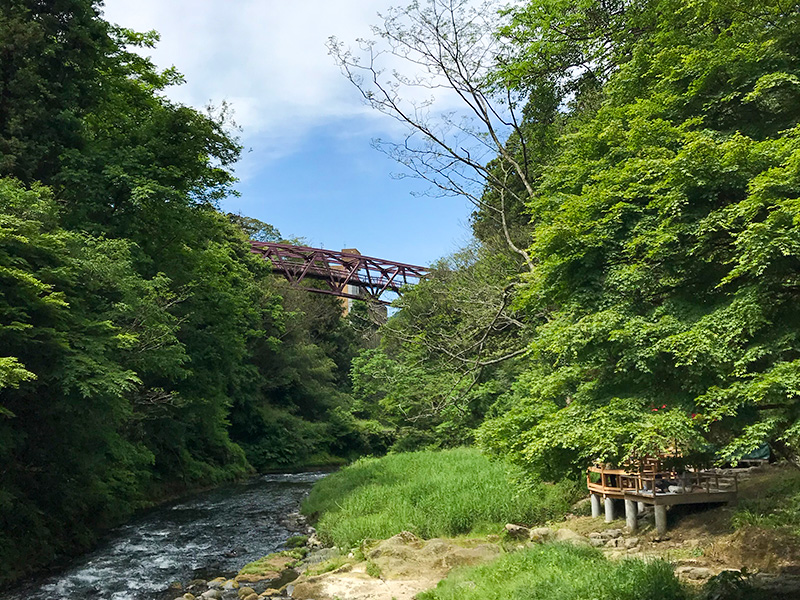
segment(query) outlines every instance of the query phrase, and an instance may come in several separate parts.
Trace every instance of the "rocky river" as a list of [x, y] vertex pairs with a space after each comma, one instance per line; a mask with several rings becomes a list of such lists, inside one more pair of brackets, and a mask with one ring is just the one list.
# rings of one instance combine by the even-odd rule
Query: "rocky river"
[[314, 482], [325, 475], [322, 471], [309, 473], [268, 475], [240, 484], [223, 487], [149, 510], [111, 532], [95, 550], [78, 558], [52, 574], [30, 579], [11, 589], [0, 591], [0, 600], [150, 600], [163, 597], [163, 592], [174, 582], [185, 582], [197, 578], [233, 574], [245, 564], [280, 549], [287, 538], [293, 534], [284, 517], [296, 510]]

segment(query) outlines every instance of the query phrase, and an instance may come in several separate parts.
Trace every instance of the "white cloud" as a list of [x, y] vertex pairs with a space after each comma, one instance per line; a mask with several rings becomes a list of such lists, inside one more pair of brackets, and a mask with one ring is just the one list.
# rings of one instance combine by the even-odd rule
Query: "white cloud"
[[175, 66], [185, 75], [187, 83], [168, 92], [174, 100], [198, 107], [228, 101], [235, 111], [235, 121], [244, 128], [245, 145], [271, 146], [274, 154], [318, 125], [337, 119], [361, 115], [368, 121], [372, 112], [361, 103], [357, 93], [341, 74], [324, 46], [331, 34], [348, 41], [369, 34], [369, 25], [378, 21], [377, 13], [394, 3], [388, 0], [373, 2], [354, 0], [234, 0], [106, 0], [104, 14], [107, 20], [139, 31], [154, 29], [161, 33], [161, 41], [155, 49], [147, 52], [159, 67]]
[[[168, 92], [172, 99], [197, 107], [228, 102], [233, 108], [235, 121], [243, 128], [242, 143], [254, 152], [244, 155], [237, 172], [243, 179], [258, 172], [258, 165], [291, 153], [318, 127], [346, 120], [349, 127], [355, 125], [368, 136], [391, 137], [399, 134], [402, 128], [397, 122], [365, 106], [358, 92], [342, 75], [324, 46], [328, 38], [335, 36], [350, 46], [359, 37], [370, 37], [370, 25], [379, 22], [378, 12], [385, 12], [390, 6], [407, 4], [406, 0], [106, 0], [104, 11], [106, 20], [140, 31], [155, 29], [161, 34], [161, 41], [155, 49], [147, 52], [160, 68], [174, 66], [185, 75], [187, 83]], [[446, 104], [453, 104], [444, 91], [439, 98]]]

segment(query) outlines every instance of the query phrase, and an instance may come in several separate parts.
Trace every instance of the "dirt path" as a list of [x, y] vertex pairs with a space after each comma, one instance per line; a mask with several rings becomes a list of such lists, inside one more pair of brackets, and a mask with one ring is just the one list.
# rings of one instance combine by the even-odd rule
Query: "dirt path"
[[346, 565], [334, 571], [314, 576], [304, 575], [294, 582], [291, 592], [291, 598], [301, 600], [333, 600], [337, 598], [364, 600], [411, 600], [417, 593], [433, 587], [455, 567], [465, 565], [470, 566], [488, 562], [498, 557], [502, 552], [500, 545], [481, 539], [449, 540], [435, 539], [424, 541], [408, 532], [404, 532], [380, 543], [366, 553], [366, 560], [352, 565]]

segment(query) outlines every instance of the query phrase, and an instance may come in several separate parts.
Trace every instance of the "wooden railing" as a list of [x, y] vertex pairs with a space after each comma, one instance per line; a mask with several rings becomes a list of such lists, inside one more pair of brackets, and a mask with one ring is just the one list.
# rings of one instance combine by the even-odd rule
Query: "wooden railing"
[[[608, 467], [598, 464], [588, 468], [587, 476], [587, 486], [590, 492], [606, 495], [616, 495], [623, 496], [627, 493], [654, 497], [658, 494], [676, 494], [738, 492], [738, 479], [736, 475], [726, 475], [715, 472], [688, 469], [679, 473], [675, 470], [652, 470], [645, 467], [638, 471], [628, 468]], [[592, 481], [592, 473], [599, 475], [600, 482]], [[670, 487], [677, 488], [670, 491]]]

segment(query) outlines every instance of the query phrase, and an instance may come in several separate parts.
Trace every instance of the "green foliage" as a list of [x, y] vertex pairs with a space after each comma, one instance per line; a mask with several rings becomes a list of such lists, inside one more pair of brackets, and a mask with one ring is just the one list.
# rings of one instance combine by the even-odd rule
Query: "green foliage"
[[317, 530], [322, 540], [345, 548], [354, 547], [365, 539], [384, 539], [406, 530], [426, 538], [480, 532], [499, 531], [506, 522], [534, 524], [564, 515], [576, 498], [577, 486], [567, 482], [556, 485], [520, 483], [522, 472], [501, 462], [492, 462], [473, 449], [453, 449], [444, 451], [427, 451], [389, 455], [379, 459], [362, 459], [317, 483], [301, 508], [304, 513], [318, 517]]
[[[590, 4], [550, 2], [521, 8], [514, 16], [523, 59], [507, 76], [544, 69], [548, 56], [587, 57], [601, 66], [602, 101], [594, 111], [576, 113], [529, 205], [534, 239], [530, 252], [536, 264], [516, 300], [516, 307], [536, 321], [528, 371], [496, 408], [497, 418], [484, 426], [478, 437], [486, 448], [555, 476], [595, 458], [616, 460], [678, 445], [685, 452], [705, 452], [709, 441], [718, 448], [717, 460], [733, 461], [768, 440], [778, 447], [796, 445], [798, 413], [797, 260], [799, 245], [798, 113], [789, 101], [799, 69], [797, 17], [777, 2], [763, 2], [752, 12], [739, 2], [652, 0], [620, 12]], [[573, 28], [582, 35], [574, 56], [559, 39]], [[555, 41], [543, 34], [556, 21]]]
[[397, 303], [401, 309], [380, 329], [381, 343], [378, 348], [364, 350], [352, 363], [355, 414], [359, 417], [378, 420], [392, 427], [394, 439], [393, 450], [403, 451], [429, 447], [451, 447], [472, 443], [474, 431], [510, 376], [508, 367], [501, 365], [503, 357], [524, 348], [523, 335], [513, 312], [507, 310], [511, 290], [504, 288], [518, 272], [518, 265], [506, 255], [492, 253], [489, 247], [475, 244], [438, 263], [428, 278], [406, 292]]
[[557, 544], [546, 544], [506, 555], [487, 565], [455, 570], [434, 589], [423, 593], [419, 596], [421, 600], [469, 600], [473, 599], [502, 600], [580, 600], [588, 598], [599, 600], [682, 600], [689, 597], [674, 575], [670, 564], [660, 561], [627, 560], [619, 562], [609, 561], [596, 549]]
[[308, 540], [308, 536], [302, 535], [295, 535], [288, 538], [285, 544], [287, 548], [303, 548]]
[[90, 543], [96, 529], [110, 525], [143, 502], [142, 487], [147, 481], [154, 454], [144, 445], [123, 433], [136, 416], [136, 399], [148, 393], [139, 374], [148, 372], [144, 364], [135, 372], [140, 329], [152, 325], [162, 339], [158, 358], [180, 362], [183, 357], [175, 337], [176, 324], [159, 301], [163, 278], [144, 280], [133, 269], [128, 243], [66, 231], [58, 226], [55, 205], [46, 189], [25, 190], [16, 181], [0, 179], [0, 324], [0, 334], [5, 354], [3, 364], [11, 367], [11, 377], [6, 376], [0, 423], [0, 455], [5, 466], [0, 489], [0, 562], [12, 566], [39, 563], [57, 551]]
[[753, 576], [745, 567], [741, 571], [731, 570], [725, 570], [710, 579], [704, 586], [700, 595], [700, 600], [759, 600], [767, 598], [767, 592], [755, 587], [752, 580]]
[[231, 481], [261, 469], [334, 461], [360, 451], [373, 428], [351, 416], [346, 375], [360, 342], [335, 301], [303, 303], [276, 284], [266, 263], [250, 253], [246, 235], [267, 238], [279, 235], [271, 226], [245, 217], [220, 214], [215, 203], [233, 191], [230, 167], [241, 151], [226, 106], [204, 112], [167, 101], [164, 89], [183, 80], [173, 68], [162, 71], [134, 51], [153, 46], [159, 36], [115, 27], [100, 19], [97, 0], [10, 1], [0, 7], [0, 361], [0, 557], [2, 583], [47, 563], [57, 554], [88, 548], [102, 530], [121, 521], [137, 508], [174, 492]]
[[732, 517], [732, 524], [737, 528], [752, 526], [771, 529], [783, 529], [800, 539], [800, 473], [785, 471], [780, 478], [771, 479], [766, 485], [760, 485], [757, 490], [750, 491], [753, 496], [740, 500]]

